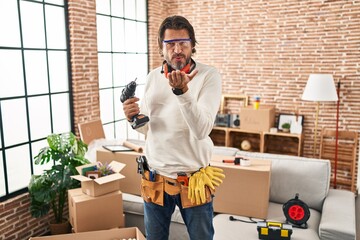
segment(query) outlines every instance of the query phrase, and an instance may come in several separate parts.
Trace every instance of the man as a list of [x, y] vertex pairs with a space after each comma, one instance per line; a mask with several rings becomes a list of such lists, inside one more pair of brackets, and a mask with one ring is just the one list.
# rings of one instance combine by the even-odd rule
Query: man
[[160, 26], [158, 34], [158, 42], [160, 54], [165, 58], [163, 65], [150, 72], [147, 77], [144, 96], [140, 109], [137, 104], [138, 98], [130, 98], [123, 103], [123, 110], [129, 122], [134, 115], [141, 113], [149, 116], [150, 122], [137, 130], [146, 135], [145, 153], [151, 173], [156, 173], [157, 178], [149, 181], [149, 177], [142, 179], [142, 195], [145, 201], [144, 209], [146, 234], [148, 240], [155, 240], [168, 239], [170, 220], [176, 205], [178, 205], [187, 228], [191, 240], [202, 240], [213, 239], [214, 232], [212, 220], [213, 216], [212, 197], [208, 188], [214, 189], [214, 185], [218, 186], [224, 176], [219, 169], [208, 167], [212, 155], [213, 143], [209, 136], [219, 107], [221, 96], [221, 76], [215, 68], [194, 61], [191, 57], [195, 51], [196, 40], [193, 26], [182, 16], [172, 16], [165, 19]]

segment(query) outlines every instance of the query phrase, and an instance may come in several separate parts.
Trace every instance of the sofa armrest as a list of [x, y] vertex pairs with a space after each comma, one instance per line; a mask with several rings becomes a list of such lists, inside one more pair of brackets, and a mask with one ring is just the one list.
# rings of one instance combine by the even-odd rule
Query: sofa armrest
[[319, 228], [319, 236], [321, 240], [355, 240], [356, 238], [355, 208], [355, 196], [353, 192], [342, 190], [330, 189], [328, 195], [325, 199], [322, 210], [322, 214], [320, 223]]

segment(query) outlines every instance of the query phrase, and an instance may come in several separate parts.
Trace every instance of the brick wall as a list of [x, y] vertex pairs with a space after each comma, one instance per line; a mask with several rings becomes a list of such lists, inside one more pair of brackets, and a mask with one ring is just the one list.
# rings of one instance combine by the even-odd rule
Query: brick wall
[[[314, 136], [316, 104], [314, 102], [302, 101], [301, 97], [309, 75], [313, 73], [332, 73], [336, 82], [341, 81], [339, 130], [358, 131], [360, 126], [359, 116], [360, 108], [360, 83], [359, 79], [360, 39], [360, 1], [349, 1], [345, 0], [331, 1], [318, 1], [312, 0], [302, 1], [294, 0], [286, 1], [278, 0], [266, 1], [262, 0], [244, 1], [190, 1], [185, 0], [173, 1], [159, 1], [150, 1], [153, 6], [149, 6], [149, 15], [151, 20], [149, 23], [150, 49], [157, 49], [156, 40], [158, 27], [164, 17], [175, 14], [186, 16], [194, 26], [198, 43], [197, 52], [194, 58], [202, 62], [215, 66], [221, 73], [223, 81], [223, 93], [232, 94], [247, 94], [252, 105], [252, 98], [257, 95], [261, 97], [261, 103], [275, 105], [277, 114], [282, 113], [298, 113], [305, 116], [303, 132], [305, 137], [304, 148], [304, 156], [312, 157]], [[321, 127], [336, 128], [336, 102], [320, 103], [317, 140], [320, 141]], [[150, 53], [150, 70], [162, 63], [159, 54], [155, 55]], [[160, 6], [167, 6], [167, 11], [159, 12]], [[234, 113], [238, 109], [229, 109]], [[344, 174], [345, 179], [349, 177]]]
[[[30, 202], [29, 195], [26, 193], [13, 198], [12, 198], [7, 201], [0, 203], [0, 240], [26, 240], [33, 236], [39, 236], [47, 234], [50, 231], [49, 226], [49, 222], [54, 218], [52, 213], [48, 215], [41, 218], [34, 218], [30, 215], [29, 208]], [[64, 215], [68, 215], [68, 208], [66, 207]]]
[[75, 132], [78, 133], [77, 124], [83, 122], [100, 118], [99, 94], [98, 71], [97, 39], [96, 24], [96, 4], [95, 0], [70, 0], [68, 2], [70, 42], [71, 62], [73, 102]]
[[[218, 1], [197, 1], [151, 0], [148, 7], [149, 29], [149, 64], [151, 70], [163, 62], [159, 55], [156, 41], [158, 27], [165, 16], [177, 14], [187, 17], [194, 26], [198, 42], [196, 59], [204, 63], [212, 65], [220, 70], [223, 80], [223, 92], [231, 94], [246, 94], [251, 98], [256, 95], [261, 96], [261, 103], [275, 105], [278, 113], [292, 113], [297, 112], [305, 116], [304, 130], [305, 136], [304, 156], [311, 156], [313, 141], [316, 103], [300, 101], [309, 73], [332, 73], [336, 81], [341, 80], [342, 86], [340, 97], [340, 129], [358, 131], [359, 127], [360, 97], [359, 65], [360, 53], [360, 1], [350, 1], [346, 0], [328, 1], [308, 0], [304, 1], [292, 0], [287, 1], [275, 0], [270, 1], [258, 0], [234, 1], [230, 0]], [[73, 83], [74, 118], [75, 130], [78, 122], [100, 118], [98, 85], [96, 19], [95, 12], [95, 0], [69, 0], [69, 9], [71, 60], [71, 67]], [[30, 217], [28, 210], [29, 201], [26, 193], [6, 202], [0, 203], [0, 240], [11, 239], [26, 239], [31, 235], [39, 235], [48, 231], [46, 218], [39, 220]], [[319, 127], [335, 128], [336, 103], [320, 103]]]

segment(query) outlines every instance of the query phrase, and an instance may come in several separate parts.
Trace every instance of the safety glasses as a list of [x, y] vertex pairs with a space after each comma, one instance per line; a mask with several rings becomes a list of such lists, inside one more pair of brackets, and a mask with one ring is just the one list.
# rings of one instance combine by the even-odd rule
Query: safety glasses
[[174, 49], [176, 45], [181, 48], [187, 48], [191, 46], [191, 40], [190, 38], [186, 38], [184, 39], [177, 39], [163, 40], [163, 44], [166, 48], [168, 50]]

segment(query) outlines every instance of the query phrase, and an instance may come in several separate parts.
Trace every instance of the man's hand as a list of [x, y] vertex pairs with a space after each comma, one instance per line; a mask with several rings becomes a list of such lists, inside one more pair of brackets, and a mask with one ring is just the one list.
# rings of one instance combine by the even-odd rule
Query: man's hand
[[128, 121], [132, 121], [132, 117], [140, 113], [140, 110], [137, 102], [139, 101], [139, 98], [135, 97], [131, 98], [130, 98], [125, 101], [124, 100], [123, 106], [123, 110], [126, 117]]
[[187, 85], [194, 77], [198, 72], [198, 70], [195, 70], [190, 73], [191, 74], [186, 74], [186, 73], [179, 70], [176, 70], [169, 73], [168, 73], [166, 77], [169, 79], [169, 84], [172, 88], [176, 88], [181, 89], [184, 93], [188, 90], [188, 86]]

